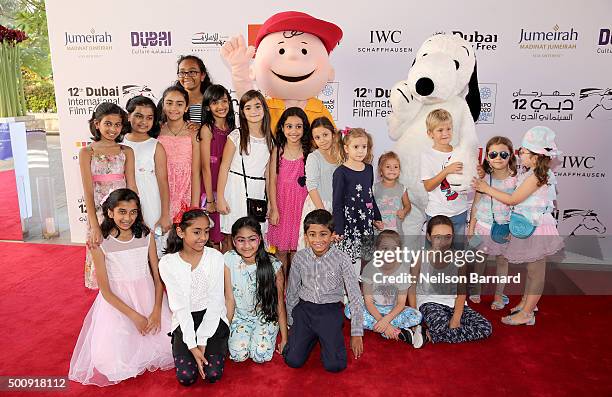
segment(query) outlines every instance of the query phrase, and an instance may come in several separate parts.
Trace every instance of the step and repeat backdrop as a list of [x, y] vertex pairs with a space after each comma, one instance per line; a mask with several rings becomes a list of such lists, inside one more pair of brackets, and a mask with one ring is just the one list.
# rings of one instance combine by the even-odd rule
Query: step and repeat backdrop
[[[338, 126], [364, 127], [374, 136], [376, 155], [393, 147], [387, 133], [386, 118], [392, 110], [389, 101], [390, 88], [398, 81], [406, 78], [416, 52], [426, 38], [440, 32], [460, 35], [470, 42], [476, 50], [482, 107], [476, 129], [482, 146], [493, 135], [508, 135], [518, 147], [523, 133], [534, 125], [547, 125], [557, 132], [559, 147], [564, 151], [555, 168], [559, 183], [558, 209], [555, 213], [562, 235], [597, 235], [605, 247], [607, 228], [612, 226], [611, 188], [612, 80], [612, 1], [600, 0], [560, 4], [557, 0], [496, 2], [442, 0], [433, 2], [364, 1], [286, 1], [281, 5], [264, 2], [242, 3], [230, 2], [210, 3], [193, 0], [185, 0], [180, 3], [118, 0], [69, 2], [47, 0], [48, 24], [61, 133], [61, 141], [72, 241], [84, 242], [86, 218], [78, 161], [78, 150], [90, 142], [87, 121], [98, 103], [108, 101], [123, 105], [134, 95], [146, 95], [158, 100], [163, 89], [176, 81], [176, 60], [180, 55], [193, 54], [203, 58], [213, 82], [231, 87], [230, 75], [219, 54], [221, 44], [236, 34], [249, 35], [249, 31], [275, 13], [290, 10], [302, 11], [337, 24], [345, 32], [341, 44], [330, 54], [336, 77], [324, 87], [319, 97], [328, 107]], [[603, 255], [612, 258], [612, 251]]]

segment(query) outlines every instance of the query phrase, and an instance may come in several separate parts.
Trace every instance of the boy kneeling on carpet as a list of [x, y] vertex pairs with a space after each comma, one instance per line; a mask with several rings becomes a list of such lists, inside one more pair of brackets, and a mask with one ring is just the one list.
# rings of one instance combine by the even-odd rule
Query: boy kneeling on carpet
[[298, 251], [292, 260], [286, 298], [286, 303], [288, 322], [290, 326], [288, 342], [283, 351], [284, 358], [288, 366], [295, 368], [303, 366], [318, 339], [321, 346], [321, 358], [325, 369], [331, 372], [339, 372], [347, 367], [347, 356], [342, 329], [344, 319], [342, 306], [344, 286], [348, 294], [350, 311], [353, 315], [351, 321], [351, 348], [356, 359], [363, 353], [363, 300], [360, 293], [356, 274], [349, 256], [331, 245], [333, 239], [332, 235], [334, 228], [332, 215], [326, 210], [318, 209], [309, 213], [304, 220], [304, 231], [309, 247]]

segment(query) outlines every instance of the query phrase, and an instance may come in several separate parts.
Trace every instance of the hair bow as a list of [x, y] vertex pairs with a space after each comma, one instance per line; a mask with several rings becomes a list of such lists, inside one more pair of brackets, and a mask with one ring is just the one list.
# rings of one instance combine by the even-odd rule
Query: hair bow
[[346, 137], [349, 133], [351, 129], [351, 127], [347, 126], [342, 130], [340, 130], [341, 135], [344, 137]]
[[185, 213], [191, 210], [196, 209], [201, 209], [198, 207], [191, 207], [187, 205], [184, 201], [181, 201], [181, 205], [179, 211], [175, 216], [173, 219], [173, 223], [179, 225], [182, 221], [182, 219]]

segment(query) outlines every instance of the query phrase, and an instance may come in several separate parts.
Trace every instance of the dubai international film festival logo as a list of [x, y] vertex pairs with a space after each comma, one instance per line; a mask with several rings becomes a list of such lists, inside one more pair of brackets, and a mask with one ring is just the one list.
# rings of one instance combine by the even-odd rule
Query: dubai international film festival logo
[[496, 90], [497, 85], [494, 83], [479, 83], [479, 88], [481, 100], [481, 108], [478, 120], [477, 121], [478, 124], [493, 124], [495, 116]]
[[485, 34], [480, 32], [476, 30], [472, 33], [465, 33], [461, 31], [457, 30], [453, 30], [451, 34], [458, 35], [470, 43], [471, 43], [475, 50], [486, 51], [493, 51], [497, 50], [498, 34]]
[[553, 217], [562, 225], [564, 229], [568, 231], [567, 236], [594, 235], [602, 238], [606, 235], [607, 228], [598, 217], [598, 212], [593, 209], [573, 209], [553, 210]]
[[339, 103], [338, 100], [339, 82], [328, 82], [323, 88], [321, 92], [318, 97], [323, 103], [333, 117], [334, 121], [338, 121], [338, 107]]
[[98, 32], [92, 27], [89, 32], [84, 33], [64, 32], [64, 45], [66, 50], [76, 54], [80, 58], [97, 58], [101, 57], [113, 49], [112, 43], [113, 39], [111, 34], [107, 31], [102, 32]]
[[609, 88], [584, 88], [580, 90], [580, 94], [579, 101], [584, 101], [587, 105], [588, 112], [584, 118], [588, 120], [612, 120], [612, 89], [608, 87]]
[[145, 54], [169, 54], [173, 52], [172, 47], [172, 31], [139, 31], [137, 32], [130, 32], [130, 40], [132, 48], [132, 54], [136, 55]]
[[551, 30], [547, 30], [537, 31], [521, 28], [520, 37], [518, 43], [520, 49], [527, 51], [534, 57], [551, 58], [557, 58], [570, 51], [576, 49], [576, 45], [579, 36], [577, 31], [572, 27], [567, 30], [563, 30], [559, 25], [555, 24]]
[[601, 28], [599, 32], [597, 44], [597, 54], [612, 54], [612, 33], [610, 28]]
[[127, 84], [122, 86], [122, 96], [125, 101], [137, 96], [142, 96], [150, 98], [153, 102], [157, 102], [157, 99], [150, 88], [146, 85]]
[[413, 51], [411, 47], [407, 46], [405, 43], [406, 32], [400, 29], [385, 29], [381, 30], [369, 30], [364, 42], [362, 42], [357, 46], [356, 51], [359, 54], [382, 55], [380, 54], [404, 55]]
[[538, 90], [523, 90], [522, 88], [512, 93], [513, 98], [512, 101], [514, 112], [509, 116], [512, 121], [535, 121], [539, 122], [554, 121], [571, 121], [573, 118], [573, 112], [575, 105], [575, 92], [563, 93], [557, 90], [550, 92]]
[[205, 32], [201, 31], [193, 34], [191, 38], [192, 50], [194, 52], [198, 52], [219, 51], [221, 47], [229, 38], [229, 36], [222, 34], [218, 32]]
[[68, 106], [68, 114], [72, 116], [77, 115], [89, 115], [93, 113], [98, 105], [103, 102], [109, 102], [122, 106], [119, 99], [120, 93], [119, 86], [75, 86], [77, 85], [67, 88], [68, 94], [67, 102]]

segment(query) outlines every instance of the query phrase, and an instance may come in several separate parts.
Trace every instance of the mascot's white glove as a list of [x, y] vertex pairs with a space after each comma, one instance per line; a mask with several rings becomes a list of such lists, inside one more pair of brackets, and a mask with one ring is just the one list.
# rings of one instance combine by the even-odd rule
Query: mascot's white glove
[[255, 49], [252, 45], [247, 47], [243, 35], [233, 37], [224, 43], [220, 51], [221, 57], [230, 69], [234, 88], [238, 99], [247, 91], [254, 88], [253, 80], [250, 75], [250, 62], [255, 53]]

